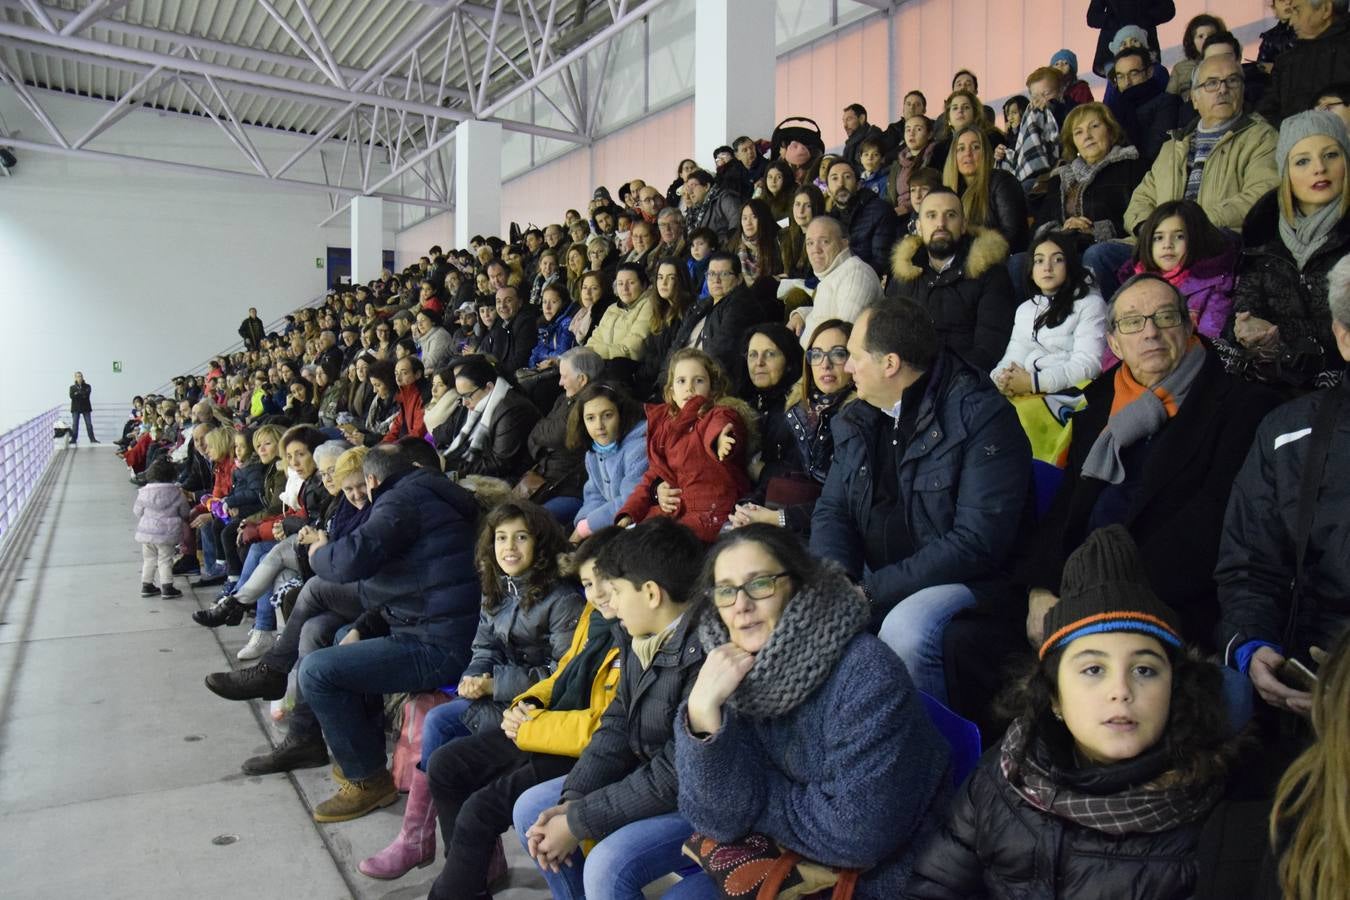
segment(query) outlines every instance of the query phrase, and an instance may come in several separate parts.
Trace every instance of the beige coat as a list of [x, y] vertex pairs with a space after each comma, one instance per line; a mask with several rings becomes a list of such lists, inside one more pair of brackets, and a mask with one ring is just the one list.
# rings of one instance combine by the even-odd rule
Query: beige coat
[[629, 307], [625, 308], [622, 303], [614, 303], [607, 309], [585, 345], [606, 359], [627, 358], [635, 361], [640, 360], [644, 345], [651, 332], [651, 302], [652, 290], [648, 289]]
[[[1278, 185], [1279, 181], [1275, 157], [1278, 132], [1257, 114], [1246, 114], [1218, 142], [1206, 163], [1197, 200], [1216, 227], [1240, 230], [1247, 213], [1260, 197]], [[1132, 197], [1124, 217], [1124, 225], [1131, 234], [1159, 204], [1184, 198], [1187, 177], [1187, 158], [1195, 128], [1193, 124], [1174, 132]]]

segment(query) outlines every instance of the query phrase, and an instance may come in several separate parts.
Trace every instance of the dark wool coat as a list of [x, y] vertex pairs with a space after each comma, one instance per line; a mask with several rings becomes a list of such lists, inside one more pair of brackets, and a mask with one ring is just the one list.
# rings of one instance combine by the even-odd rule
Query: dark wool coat
[[[1218, 611], [1213, 575], [1224, 513], [1232, 484], [1246, 456], [1259, 422], [1278, 400], [1270, 391], [1227, 376], [1216, 354], [1209, 352], [1179, 412], [1151, 439], [1140, 485], [1122, 522], [1139, 546], [1146, 571], [1160, 598], [1180, 614], [1186, 641], [1208, 648], [1213, 647]], [[1030, 549], [1021, 554], [1025, 584], [1059, 593], [1060, 577], [1066, 558], [1085, 541], [1095, 505], [1106, 483], [1080, 474], [1090, 449], [1106, 425], [1115, 393], [1116, 366], [1095, 379], [1085, 390], [1087, 407], [1073, 417], [1073, 434], [1061, 488], [1038, 527]]]
[[1157, 26], [1172, 20], [1176, 14], [1174, 3], [1170, 0], [1090, 0], [1086, 15], [1087, 25], [1100, 31], [1092, 68], [1094, 73], [1104, 77], [1107, 72], [1107, 67], [1113, 58], [1109, 45], [1121, 27], [1132, 24], [1140, 26], [1148, 34], [1148, 46], [1155, 56], [1159, 56], [1161, 52], [1157, 34]]
[[1350, 20], [1345, 13], [1338, 13], [1326, 31], [1318, 37], [1310, 40], [1298, 39], [1276, 59], [1271, 75], [1272, 82], [1266, 91], [1257, 110], [1277, 130], [1283, 118], [1313, 108], [1318, 98], [1318, 92], [1328, 85], [1343, 83], [1350, 79]]
[[69, 393], [71, 405], [70, 410], [72, 414], [87, 413], [92, 413], [91, 398], [92, 387], [87, 382], [82, 384], [76, 383], [70, 384]]
[[[1090, 178], [1082, 189], [1082, 205], [1084, 216], [1094, 223], [1103, 222], [1110, 223], [1112, 238], [1122, 238], [1127, 236], [1123, 222], [1123, 218], [1133, 192], [1147, 172], [1147, 167], [1137, 158], [1126, 158], [1105, 165]], [[1064, 211], [1065, 190], [1061, 179], [1062, 170], [1056, 170], [1047, 183], [1046, 192], [1035, 223], [1037, 229], [1049, 223], [1062, 223], [1067, 217]], [[1086, 243], [1106, 238], [1096, 234], [1084, 237]]]
[[[812, 861], [839, 867], [865, 869], [855, 895], [860, 900], [889, 900], [899, 896], [912, 865], [916, 838], [927, 829], [949, 793], [948, 746], [932, 727], [903, 663], [876, 636], [855, 635], [824, 683], [784, 717], [756, 721], [724, 708], [723, 728], [705, 742], [691, 735], [685, 708], [676, 720], [676, 756], [681, 812], [697, 830], [717, 840], [733, 841], [757, 831]], [[850, 590], [845, 580], [838, 590]]]
[[835, 210], [833, 214], [846, 229], [850, 249], [854, 255], [870, 266], [882, 277], [885, 273], [890, 253], [899, 233], [899, 220], [893, 207], [875, 193], [860, 186], [856, 194], [845, 210]]
[[930, 314], [942, 343], [985, 371], [991, 371], [1002, 357], [1011, 336], [1017, 304], [1006, 263], [1010, 245], [1003, 236], [994, 230], [975, 228], [958, 242], [954, 261], [940, 275], [929, 268], [927, 252], [919, 236], [908, 236], [897, 245], [892, 256], [893, 278], [887, 289], [888, 295], [914, 300]]

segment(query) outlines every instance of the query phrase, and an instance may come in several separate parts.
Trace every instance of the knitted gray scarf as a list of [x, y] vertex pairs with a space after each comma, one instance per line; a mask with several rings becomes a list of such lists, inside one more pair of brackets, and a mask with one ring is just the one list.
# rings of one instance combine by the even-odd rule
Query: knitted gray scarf
[[[766, 644], [757, 654], [753, 666], [727, 702], [737, 712], [751, 719], [769, 719], [785, 715], [803, 702], [828, 679], [851, 639], [865, 628], [870, 616], [869, 604], [836, 562], [822, 562], [819, 578], [803, 586], [788, 601]], [[706, 652], [730, 641], [730, 634], [713, 604], [706, 605], [696, 631]]]
[[[1199, 341], [1194, 341], [1176, 368], [1151, 389], [1144, 390], [1140, 395], [1113, 414], [1093, 444], [1081, 469], [1081, 474], [1116, 485], [1124, 481], [1126, 473], [1120, 454], [1126, 448], [1157, 433], [1168, 420], [1169, 414], [1159, 392], [1170, 394], [1179, 410], [1184, 403], [1189, 390], [1205, 361], [1206, 351]], [[1123, 362], [1116, 378], [1117, 391], [1121, 389], [1125, 366]]]

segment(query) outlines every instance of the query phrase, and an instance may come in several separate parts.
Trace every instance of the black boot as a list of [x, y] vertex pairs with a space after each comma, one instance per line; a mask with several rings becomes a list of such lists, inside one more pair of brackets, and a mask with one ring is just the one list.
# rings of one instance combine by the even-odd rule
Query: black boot
[[227, 596], [211, 608], [194, 612], [192, 617], [194, 621], [201, 625], [212, 628], [222, 625], [237, 626], [244, 620], [246, 607], [231, 597]]
[[318, 767], [328, 763], [329, 757], [326, 747], [321, 735], [297, 736], [288, 732], [286, 738], [270, 753], [247, 759], [240, 768], [248, 775], [263, 775], [290, 771], [294, 769]]
[[215, 694], [229, 700], [244, 700], [255, 699], [278, 700], [284, 696], [287, 688], [287, 672], [262, 662], [249, 668], [213, 673], [206, 677], [205, 684]]

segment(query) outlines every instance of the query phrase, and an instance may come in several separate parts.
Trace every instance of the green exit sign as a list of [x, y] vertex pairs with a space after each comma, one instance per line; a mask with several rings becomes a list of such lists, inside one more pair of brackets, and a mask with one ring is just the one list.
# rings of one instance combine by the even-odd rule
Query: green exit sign
[[322, 257], [315, 257], [315, 268], [323, 268], [324, 266]]
[[116, 360], [112, 362], [112, 371], [115, 373], [122, 373], [122, 362]]

